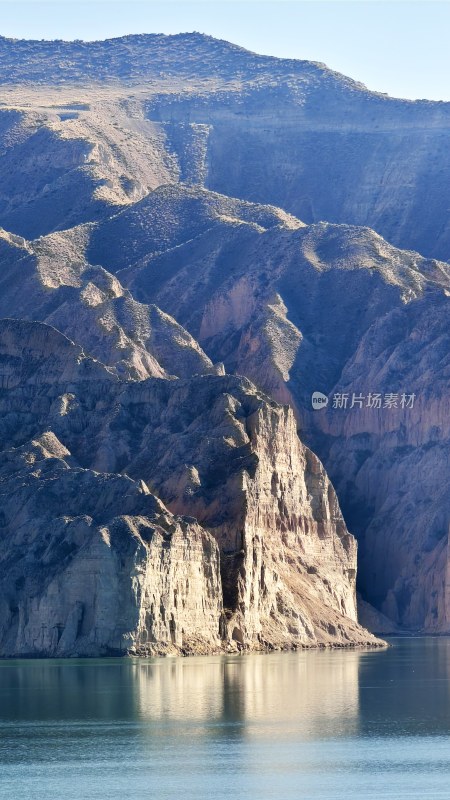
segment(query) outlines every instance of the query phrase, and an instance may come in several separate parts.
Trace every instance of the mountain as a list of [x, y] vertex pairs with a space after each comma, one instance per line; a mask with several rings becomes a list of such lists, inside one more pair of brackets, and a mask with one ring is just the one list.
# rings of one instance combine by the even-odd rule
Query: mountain
[[[151, 194], [151, 206], [141, 202], [94, 228], [86, 252], [104, 263], [129, 264], [118, 273], [141, 303], [155, 302], [188, 329], [214, 362], [223, 362], [227, 371], [245, 375], [279, 401], [294, 407], [302, 439], [319, 454], [336, 486], [348, 524], [360, 541], [360, 585], [365, 597], [406, 628], [443, 631], [450, 627], [446, 606], [446, 584], [435, 576], [447, 568], [442, 549], [447, 540], [450, 511], [448, 496], [450, 314], [449, 310], [450, 270], [447, 264], [394, 248], [370, 229], [324, 224], [306, 226], [289, 216], [265, 227], [222, 215], [202, 230], [198, 210], [193, 217], [193, 231], [186, 227], [186, 243], [180, 244], [179, 229], [195, 196], [213, 210], [219, 199], [203, 190], [188, 190], [178, 223], [173, 222], [167, 251], [161, 254], [147, 231], [157, 235], [158, 225], [150, 224], [154, 208], [164, 196], [171, 219], [183, 196], [177, 189], [177, 206], [162, 188]], [[366, 408], [368, 396], [397, 394], [396, 408]], [[318, 389], [331, 399], [327, 411], [312, 410], [311, 395]], [[332, 409], [331, 398], [347, 394], [348, 409]], [[401, 394], [414, 395], [413, 408], [400, 409]], [[364, 397], [363, 407], [350, 407], [353, 394]], [[133, 248], [127, 248], [126, 230], [133, 231]], [[148, 208], [147, 227], [142, 213]], [[437, 579], [437, 587], [425, 588]]]
[[210, 651], [219, 648], [218, 621], [222, 612], [218, 548], [213, 539], [191, 519], [173, 517], [147, 489], [124, 476], [100, 474], [74, 464], [69, 452], [52, 433], [47, 432], [26, 445], [3, 453], [0, 486], [3, 530], [1, 592], [2, 620], [0, 628], [1, 656], [86, 656]]
[[334, 80], [356, 89], [365, 87], [329, 70], [324, 65], [311, 62], [281, 59], [256, 54], [232, 43], [196, 32], [168, 36], [163, 34], [131, 35], [100, 41], [24, 40], [0, 37], [0, 80], [2, 84], [16, 84], [48, 87], [52, 84], [88, 85], [94, 83], [102, 85], [109, 83], [132, 85], [137, 82], [166, 78], [186, 80], [202, 78], [224, 81], [247, 78], [256, 81], [262, 76], [267, 80], [283, 76], [287, 70], [317, 82], [324, 73]]
[[4, 93], [0, 117], [0, 150], [3, 154], [0, 170], [0, 226], [29, 238], [106, 214], [108, 204], [120, 206], [139, 199], [161, 184], [182, 182], [201, 185], [214, 191], [249, 201], [277, 206], [309, 223], [322, 221], [369, 226], [395, 245], [448, 261], [450, 257], [448, 136], [450, 127], [450, 103], [399, 100], [368, 91], [363, 85], [313, 62], [260, 56], [228, 43], [195, 33], [174, 36], [154, 35], [129, 36], [100, 42], [33, 42], [0, 38], [0, 81]]
[[[449, 314], [448, 150], [449, 104], [394, 100], [315, 63], [264, 57], [200, 34], [133, 36], [102, 42], [26, 42], [0, 38], [0, 483], [0, 601], [4, 610], [0, 655], [39, 655], [219, 652], [229, 650], [379, 643], [357, 623], [356, 584], [358, 580], [362, 618], [380, 629], [449, 633], [448, 590], [450, 363]], [[322, 394], [322, 408], [312, 408], [312, 393]]]
[[77, 340], [87, 351], [121, 375], [134, 378], [179, 376], [184, 377], [199, 373], [218, 372], [209, 359], [192, 337], [173, 319], [155, 306], [139, 304], [116, 278], [101, 267], [91, 267], [83, 256], [83, 242], [86, 237], [85, 230], [76, 228], [69, 231], [49, 235], [31, 243], [0, 230], [0, 251], [2, 263], [0, 317], [15, 316], [44, 321]]
[[347, 530], [333, 489], [318, 459], [298, 441], [293, 413], [262, 395], [248, 381], [230, 376], [204, 376], [189, 380], [122, 381], [56, 330], [42, 323], [7, 320], [0, 322], [0, 368], [2, 533], [0, 543], [0, 596], [4, 612], [0, 640], [2, 655], [97, 655], [121, 653], [211, 652], [239, 647], [256, 649], [334, 644], [378, 644], [356, 621], [356, 542]]

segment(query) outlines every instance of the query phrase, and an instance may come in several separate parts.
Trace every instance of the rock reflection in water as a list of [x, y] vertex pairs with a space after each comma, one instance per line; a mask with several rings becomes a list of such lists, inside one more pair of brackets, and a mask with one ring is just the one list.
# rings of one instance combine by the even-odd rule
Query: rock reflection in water
[[135, 800], [140, 797], [158, 800], [247, 800], [347, 800], [351, 796], [374, 800], [448, 798], [450, 710], [450, 639], [407, 639], [397, 640], [392, 648], [370, 652], [332, 651], [184, 659], [49, 661], [0, 661], [0, 796], [13, 800], [31, 797], [35, 800], [81, 800]]
[[300, 653], [279, 653], [268, 656], [258, 655], [180, 659], [137, 664], [135, 674], [138, 686], [140, 717], [149, 721], [162, 719], [176, 721], [179, 735], [204, 735], [204, 726], [215, 727], [227, 737], [230, 733], [230, 724], [244, 737], [270, 737], [274, 735], [274, 725], [289, 737], [294, 731], [305, 738], [320, 736], [350, 735], [358, 729], [358, 666], [361, 652], [325, 651], [311, 652]]

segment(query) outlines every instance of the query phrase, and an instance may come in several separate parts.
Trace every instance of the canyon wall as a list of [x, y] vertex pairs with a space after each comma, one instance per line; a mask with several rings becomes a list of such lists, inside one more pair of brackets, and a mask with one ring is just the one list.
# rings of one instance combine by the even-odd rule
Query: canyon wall
[[0, 322], [0, 370], [2, 527], [1, 532], [4, 620], [1, 638], [3, 655], [94, 655], [120, 653], [214, 652], [225, 649], [377, 644], [377, 640], [357, 624], [355, 606], [356, 542], [346, 529], [335, 494], [320, 462], [298, 440], [292, 411], [269, 400], [245, 380], [229, 376], [207, 376], [183, 380], [150, 379], [139, 382], [125, 382], [54, 329], [40, 323], [9, 320]]

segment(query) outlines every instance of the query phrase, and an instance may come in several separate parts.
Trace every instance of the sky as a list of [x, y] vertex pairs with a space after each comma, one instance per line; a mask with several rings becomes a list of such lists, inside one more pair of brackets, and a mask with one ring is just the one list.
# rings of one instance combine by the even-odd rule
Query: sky
[[166, 0], [162, 3], [158, 0], [92, 0], [88, 2], [69, 0], [46, 2], [42, 0], [0, 0], [0, 35], [17, 38], [52, 39], [101, 39], [133, 33], [174, 33], [197, 31], [230, 41], [262, 54], [320, 61], [332, 68], [364, 83], [371, 89], [388, 93], [392, 96], [419, 99], [450, 100], [450, 0], [275, 0]]

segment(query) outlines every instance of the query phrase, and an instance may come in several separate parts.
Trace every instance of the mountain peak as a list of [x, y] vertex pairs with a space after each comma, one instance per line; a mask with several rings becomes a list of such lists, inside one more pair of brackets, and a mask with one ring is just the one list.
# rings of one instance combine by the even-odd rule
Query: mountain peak
[[196, 31], [168, 35], [160, 33], [128, 34], [120, 37], [93, 41], [37, 40], [15, 39], [0, 36], [0, 84], [96, 84], [106, 82], [133, 84], [162, 79], [206, 79], [260, 81], [264, 76], [271, 80], [281, 80], [310, 77], [316, 80], [327, 76], [358, 89], [367, 91], [364, 85], [336, 73], [321, 63], [297, 59], [287, 59], [257, 54], [239, 45]]

